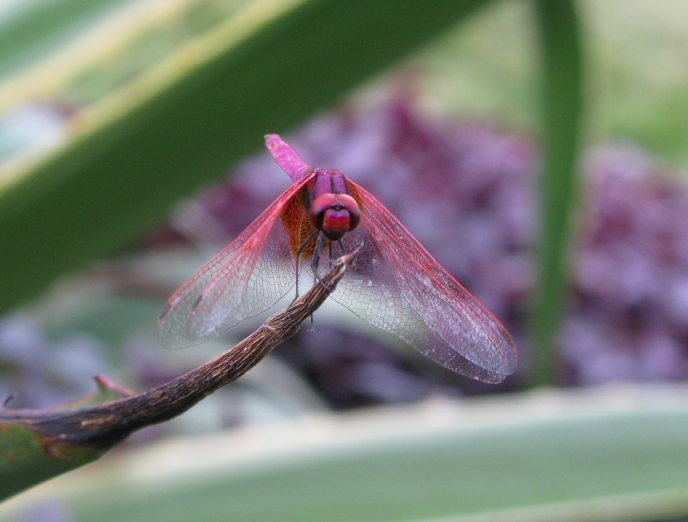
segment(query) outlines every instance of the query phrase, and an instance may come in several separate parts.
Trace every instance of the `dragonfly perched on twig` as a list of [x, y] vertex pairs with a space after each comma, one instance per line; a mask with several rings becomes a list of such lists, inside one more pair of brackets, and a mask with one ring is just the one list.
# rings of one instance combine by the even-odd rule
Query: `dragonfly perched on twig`
[[266, 145], [277, 164], [290, 176], [294, 184], [283, 193], [233, 241], [199, 270], [170, 297], [159, 318], [158, 327], [160, 341], [165, 347], [176, 348], [194, 345], [221, 334], [243, 320], [267, 310], [297, 285], [302, 264], [318, 280], [320, 271], [331, 264], [337, 256], [359, 249], [356, 261], [334, 291], [331, 297], [366, 321], [398, 337], [434, 361], [452, 370], [486, 382], [498, 383], [516, 368], [516, 347], [500, 322], [444, 269], [434, 259], [392, 214], [371, 194], [338, 171], [311, 167], [275, 133], [265, 137]]

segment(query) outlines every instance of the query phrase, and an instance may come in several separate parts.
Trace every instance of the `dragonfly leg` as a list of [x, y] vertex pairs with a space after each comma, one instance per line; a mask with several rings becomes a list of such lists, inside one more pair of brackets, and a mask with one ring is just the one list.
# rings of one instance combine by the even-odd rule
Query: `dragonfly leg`
[[299, 293], [299, 284], [300, 262], [300, 256], [298, 253], [295, 258], [295, 279], [296, 285], [294, 301], [298, 299]]
[[[329, 268], [332, 269], [336, 260], [334, 249], [334, 245], [332, 241], [329, 244]], [[348, 250], [342, 240], [338, 240], [337, 243], [341, 250], [341, 255], [345, 255], [348, 254]]]
[[343, 241], [341, 239], [337, 242], [340, 247], [342, 251], [342, 254], [340, 255], [346, 255], [349, 253]]
[[[321, 256], [324, 244], [325, 238], [324, 234], [320, 233], [316, 242], [312, 258], [311, 259], [311, 266], [315, 280], [329, 290], [329, 289], [323, 282], [318, 273], [318, 269]], [[310, 316], [311, 322], [311, 326], [309, 330], [308, 329], [309, 333], [315, 333], [314, 323], [314, 319], [313, 315]], [[331, 241], [330, 243], [330, 250], [331, 248]]]
[[328, 250], [329, 252], [329, 267], [331, 270], [334, 266], [335, 258], [334, 250], [334, 246], [332, 241], [330, 241]]
[[302, 243], [297, 250], [295, 256], [295, 266], [296, 278], [295, 276], [296, 286], [295, 297], [290, 306], [298, 299], [299, 295], [299, 283], [300, 263], [300, 259], [301, 255], [309, 244], [313, 241], [314, 238], [318, 235], [319, 231], [313, 230], [309, 235]]
[[[322, 280], [318, 273], [318, 269], [321, 255], [323, 250], [325, 239], [325, 235], [321, 233], [318, 237], [313, 254], [311, 261], [311, 268], [312, 268], [315, 280], [323, 285], [326, 289], [330, 290], [330, 288], [325, 285]], [[331, 249], [331, 242], [330, 247]]]

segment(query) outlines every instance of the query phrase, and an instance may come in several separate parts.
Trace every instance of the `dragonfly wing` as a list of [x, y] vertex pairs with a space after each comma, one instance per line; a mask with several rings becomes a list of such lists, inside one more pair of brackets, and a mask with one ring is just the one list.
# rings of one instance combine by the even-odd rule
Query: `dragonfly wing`
[[169, 348], [179, 348], [201, 343], [226, 331], [241, 321], [264, 311], [273, 305], [293, 287], [295, 282], [294, 267], [289, 247], [289, 234], [279, 218], [287, 202], [296, 195], [310, 177], [306, 176], [289, 188], [252, 223], [244, 232], [199, 270], [170, 297], [158, 320], [158, 333], [161, 344]]
[[332, 297], [364, 320], [400, 338], [431, 359], [452, 370], [488, 382], [500, 382], [516, 368], [516, 348], [502, 325], [468, 291], [440, 266], [418, 242], [380, 202], [365, 190], [352, 183], [363, 203], [360, 227], [343, 238], [348, 251], [363, 244], [355, 264], [338, 285]]

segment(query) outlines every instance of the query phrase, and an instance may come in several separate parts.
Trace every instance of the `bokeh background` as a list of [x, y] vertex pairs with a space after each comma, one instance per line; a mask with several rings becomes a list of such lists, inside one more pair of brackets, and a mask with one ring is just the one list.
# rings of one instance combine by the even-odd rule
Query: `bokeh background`
[[688, 189], [688, 5], [679, 0], [491, 1], [367, 3], [329, 0], [5, 0], [0, 3], [0, 359], [0, 396], [14, 395], [7, 408], [49, 408], [89, 394], [97, 374], [138, 392], [159, 385], [221, 353], [256, 328], [268, 314], [244, 322], [222, 337], [191, 350], [167, 351], [156, 341], [156, 318], [169, 295], [289, 186], [289, 181], [262, 147], [262, 134], [279, 131], [309, 163], [340, 169], [379, 198], [456, 278], [502, 320], [519, 347], [519, 369], [500, 385], [488, 385], [451, 373], [329, 301], [315, 316], [315, 332], [302, 331], [245, 376], [171, 422], [142, 430], [95, 464], [49, 482], [1, 506], [0, 520], [680, 520], [688, 518]]

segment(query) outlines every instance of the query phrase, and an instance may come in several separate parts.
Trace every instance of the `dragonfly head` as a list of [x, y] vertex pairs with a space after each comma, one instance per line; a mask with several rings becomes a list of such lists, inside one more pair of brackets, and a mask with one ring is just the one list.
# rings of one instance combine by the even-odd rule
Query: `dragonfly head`
[[345, 234], [354, 230], [358, 225], [360, 221], [360, 209], [357, 202], [351, 196], [344, 194], [340, 194], [327, 193], [319, 196], [312, 202], [308, 214], [310, 224], [317, 230], [321, 230], [328, 239], [335, 241], [341, 239]]

